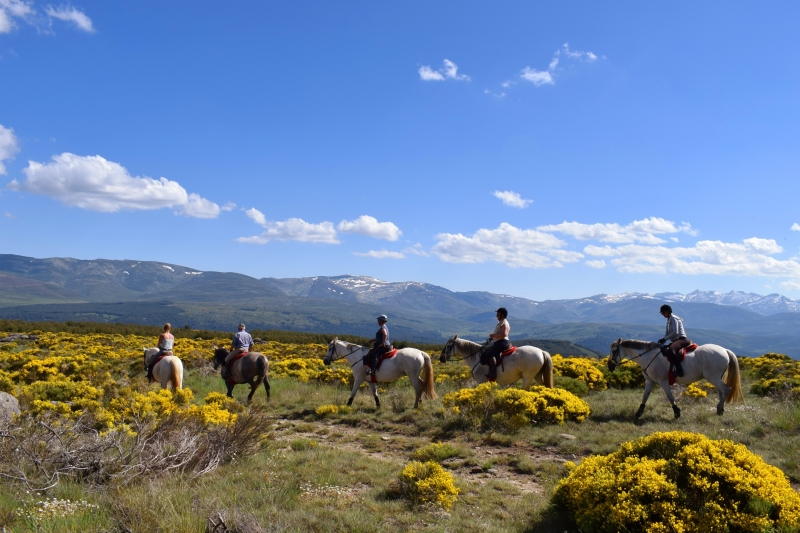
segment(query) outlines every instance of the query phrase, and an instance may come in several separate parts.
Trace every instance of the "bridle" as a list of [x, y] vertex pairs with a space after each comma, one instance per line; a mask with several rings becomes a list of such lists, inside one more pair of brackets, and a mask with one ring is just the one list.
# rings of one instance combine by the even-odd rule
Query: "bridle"
[[445, 361], [463, 361], [471, 358], [483, 350], [484, 346], [482, 345], [478, 345], [478, 349], [470, 355], [463, 357], [457, 358], [453, 358], [452, 352], [455, 350], [456, 342], [454, 339], [450, 339], [445, 345], [443, 350], [443, 354], [445, 357]]
[[[330, 364], [341, 359], [346, 359], [350, 355], [359, 351], [363, 350], [364, 348], [363, 346], [355, 345], [350, 346], [358, 346], [358, 348], [338, 357], [334, 358], [335, 355], [337, 355], [336, 350], [336, 346], [335, 341], [331, 341], [329, 345], [329, 349], [331, 349], [332, 353], [329, 359]], [[351, 367], [358, 363], [358, 362], [351, 364]], [[327, 352], [326, 357], [327, 359]]]
[[[612, 350], [610, 361], [615, 364], [613, 365], [620, 366], [623, 361], [621, 357], [621, 342]], [[632, 361], [636, 359], [640, 358], [656, 349], [660, 349], [662, 347], [660, 345], [656, 345], [656, 346], [645, 351], [641, 353], [634, 357], [628, 358], [627, 361]], [[657, 355], [642, 369], [643, 374], [647, 375], [646, 373], [648, 368], [652, 365], [653, 362], [657, 360]]]

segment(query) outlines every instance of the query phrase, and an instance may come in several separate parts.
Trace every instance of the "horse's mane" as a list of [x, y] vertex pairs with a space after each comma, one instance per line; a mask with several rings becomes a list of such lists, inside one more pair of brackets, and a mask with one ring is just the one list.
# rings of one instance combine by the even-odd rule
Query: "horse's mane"
[[465, 359], [470, 359], [477, 356], [479, 349], [477, 350], [474, 348], [479, 348], [480, 344], [465, 339], [457, 338], [455, 340], [455, 344], [459, 349], [468, 353], [473, 352], [472, 355], [465, 356]]
[[653, 342], [630, 339], [626, 340], [622, 340], [619, 346], [626, 348], [641, 349], [650, 349], [656, 346], [658, 344]]

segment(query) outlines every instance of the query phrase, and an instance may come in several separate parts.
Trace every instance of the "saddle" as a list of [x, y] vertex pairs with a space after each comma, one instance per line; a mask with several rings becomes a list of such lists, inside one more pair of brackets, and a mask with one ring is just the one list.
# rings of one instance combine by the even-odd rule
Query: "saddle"
[[394, 357], [399, 350], [390, 345], [390, 350], [383, 354], [378, 360], [375, 366], [375, 370], [370, 377], [370, 381], [377, 384], [376, 375], [383, 361], [390, 358]]
[[236, 355], [226, 366], [226, 373], [225, 380], [230, 384], [235, 384], [232, 378], [231, 374], [231, 370], [234, 363], [241, 358], [250, 352], [243, 352]]
[[662, 352], [662, 356], [663, 355], [669, 359], [670, 363], [670, 367], [668, 373], [668, 381], [670, 385], [674, 385], [676, 381], [676, 376], [674, 366], [674, 362], [683, 362], [687, 354], [694, 351], [698, 348], [698, 344], [693, 343], [688, 346], [678, 351], [675, 358], [670, 358], [666, 353]]
[[[508, 356], [512, 355], [517, 350], [517, 346], [511, 346], [499, 354], [496, 358], [496, 366], [503, 368], [503, 360]], [[482, 354], [481, 359], [481, 364], [485, 365], [489, 362], [482, 362], [486, 360]]]
[[151, 382], [154, 381], [154, 377], [153, 377], [150, 369], [154, 369], [157, 364], [165, 357], [174, 355], [171, 351], [162, 354], [157, 357], [144, 367], [148, 371], [148, 375]]

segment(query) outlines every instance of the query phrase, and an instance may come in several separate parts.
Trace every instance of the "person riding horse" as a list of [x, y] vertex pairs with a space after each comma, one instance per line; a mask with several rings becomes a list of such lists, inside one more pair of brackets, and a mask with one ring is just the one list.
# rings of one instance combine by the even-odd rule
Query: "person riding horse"
[[171, 323], [166, 323], [164, 326], [164, 332], [159, 336], [157, 344], [159, 351], [154, 355], [150, 359], [147, 370], [147, 377], [148, 383], [153, 380], [153, 369], [156, 363], [162, 355], [171, 355], [174, 344], [174, 336], [170, 333], [171, 327]]
[[245, 324], [239, 324], [237, 333], [234, 336], [230, 352], [225, 359], [225, 363], [223, 367], [223, 373], [226, 374], [229, 372], [229, 367], [232, 360], [239, 354], [249, 352], [253, 345], [253, 340], [250, 334], [245, 331]]
[[494, 382], [497, 377], [497, 373], [496, 360], [504, 350], [508, 349], [510, 345], [509, 338], [510, 326], [507, 319], [508, 311], [502, 307], [496, 311], [496, 316], [498, 323], [493, 333], [489, 335], [488, 342], [492, 343], [485, 350], [481, 356], [481, 364], [488, 364], [489, 368], [488, 380]]
[[660, 307], [660, 314], [667, 319], [666, 330], [664, 337], [658, 340], [658, 344], [662, 345], [667, 341], [671, 342], [666, 346], [662, 346], [661, 350], [675, 367], [675, 375], [681, 378], [684, 374], [679, 355], [679, 351], [691, 344], [686, 335], [683, 324], [683, 320], [679, 317], [673, 314], [671, 306], [665, 304]]
[[367, 375], [373, 375], [376, 371], [377, 363], [381, 356], [388, 352], [390, 348], [389, 333], [386, 324], [389, 318], [385, 315], [380, 315], [377, 319], [379, 328], [376, 334], [373, 347], [364, 358], [364, 363], [367, 367]]

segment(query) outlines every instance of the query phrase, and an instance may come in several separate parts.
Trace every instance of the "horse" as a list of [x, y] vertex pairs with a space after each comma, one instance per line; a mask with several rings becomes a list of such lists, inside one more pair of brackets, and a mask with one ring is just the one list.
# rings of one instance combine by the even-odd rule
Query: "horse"
[[[227, 388], [227, 396], [233, 398], [232, 392], [235, 384], [248, 384], [252, 387], [247, 399], [247, 403], [249, 404], [259, 384], [263, 382], [268, 401], [270, 397], [270, 385], [268, 380], [269, 364], [266, 356], [258, 352], [249, 352], [232, 362], [228, 377], [224, 378]], [[230, 352], [224, 348], [220, 348], [215, 346], [213, 366], [215, 370], [220, 367], [225, 365], [225, 360]]]
[[[523, 380], [522, 390], [529, 390], [535, 379], [543, 386], [550, 388], [554, 388], [553, 373], [553, 363], [549, 353], [533, 346], [521, 346], [516, 348], [515, 352], [503, 358], [502, 363], [497, 366], [497, 374], [496, 383], [501, 384], [515, 384], [521, 377]], [[488, 381], [488, 365], [486, 373], [482, 371], [480, 363], [480, 355], [483, 345], [460, 338], [456, 335], [447, 341], [441, 353], [440, 362], [445, 363], [450, 360], [456, 353], [467, 365], [472, 368], [472, 376], [479, 385]]]
[[[715, 386], [718, 396], [717, 415], [722, 415], [724, 411], [724, 404], [729, 403], [742, 394], [739, 365], [737, 357], [733, 352], [715, 344], [704, 344], [686, 355], [682, 364], [684, 376], [675, 378], [676, 383], [687, 385], [704, 378]], [[608, 363], [609, 370], [613, 372], [624, 358], [636, 361], [642, 369], [645, 380], [645, 388], [641, 403], [635, 415], [636, 420], [640, 419], [645, 409], [645, 405], [654, 384], [658, 383], [664, 391], [672, 406], [675, 418], [680, 418], [681, 411], [677, 406], [670, 386], [668, 373], [670, 364], [667, 358], [661, 355], [661, 345], [653, 342], [634, 340], [622, 340], [621, 338], [611, 344], [611, 353]], [[727, 371], [727, 379], [722, 380]]]
[[[161, 383], [162, 388], [167, 388], [168, 383], [172, 382], [173, 391], [182, 389], [183, 371], [183, 366], [181, 360], [177, 357], [173, 355], [167, 355], [157, 362], [153, 369], [153, 380]], [[144, 368], [147, 372], [151, 359], [159, 352], [159, 348], [143, 348], [144, 352]]]
[[[423, 393], [430, 399], [437, 398], [434, 388], [434, 378], [431, 360], [428, 354], [415, 348], [404, 348], [398, 350], [394, 356], [383, 361], [375, 375], [376, 382], [391, 382], [401, 377], [405, 374], [409, 376], [412, 385], [416, 393], [414, 406], [415, 410], [421, 404], [421, 397]], [[344, 359], [350, 364], [354, 378], [354, 385], [347, 405], [350, 406], [362, 382], [366, 380], [368, 366], [364, 364], [364, 359], [370, 348], [335, 339], [330, 342], [323, 361], [326, 366], [337, 360]], [[378, 396], [376, 383], [369, 382], [376, 408], [380, 408], [380, 401]]]

